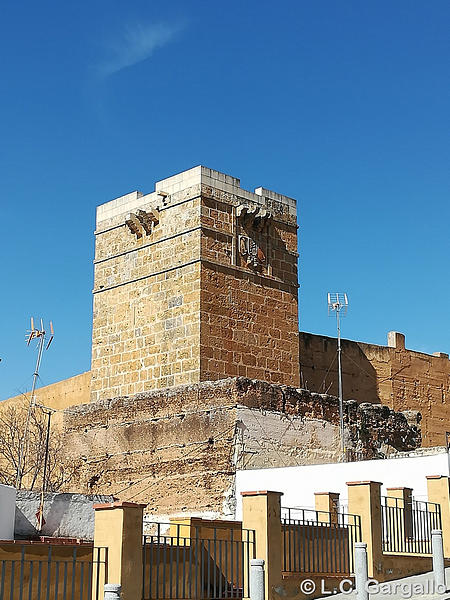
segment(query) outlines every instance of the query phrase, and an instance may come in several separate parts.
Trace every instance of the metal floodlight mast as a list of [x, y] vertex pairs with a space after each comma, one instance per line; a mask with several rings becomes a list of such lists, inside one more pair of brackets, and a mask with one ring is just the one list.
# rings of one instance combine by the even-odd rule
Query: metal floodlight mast
[[345, 316], [347, 314], [348, 304], [348, 298], [346, 293], [328, 293], [328, 311], [329, 317], [336, 313], [337, 329], [337, 344], [338, 366], [338, 379], [339, 401], [339, 420], [342, 458], [345, 460], [345, 454], [346, 450], [345, 445], [344, 419], [343, 412], [343, 397], [342, 374], [341, 351], [341, 343], [340, 318]]

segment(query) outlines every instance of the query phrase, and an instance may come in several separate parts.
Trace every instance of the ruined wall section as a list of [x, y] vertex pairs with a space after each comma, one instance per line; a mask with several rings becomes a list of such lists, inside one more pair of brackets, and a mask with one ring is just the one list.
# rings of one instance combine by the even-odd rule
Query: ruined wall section
[[[344, 398], [354, 399], [360, 402], [381, 403], [396, 411], [419, 411], [422, 416], [422, 431], [423, 445], [427, 447], [445, 445], [445, 433], [448, 429], [448, 420], [450, 397], [450, 363], [448, 354], [438, 353], [431, 355], [406, 349], [404, 336], [396, 332], [389, 332], [388, 347], [342, 339], [342, 357]], [[300, 363], [301, 385], [312, 391], [337, 395], [336, 339], [329, 337], [300, 332]]]
[[[67, 487], [67, 491], [91, 494], [111, 494], [126, 500], [148, 503], [147, 512], [162, 514], [204, 514], [230, 516], [234, 514], [234, 476], [237, 468], [323, 463], [336, 459], [339, 453], [338, 402], [336, 398], [244, 378], [231, 379], [187, 385], [73, 407], [64, 411], [64, 431], [68, 461], [79, 461], [76, 476]], [[396, 450], [410, 450], [420, 446], [420, 429], [409, 424], [404, 416], [381, 406], [369, 414], [355, 402], [346, 403], [346, 425], [350, 445], [364, 457], [378, 456], [381, 450], [388, 446]]]
[[150, 392], [146, 394], [95, 403], [74, 408], [65, 414], [65, 435], [70, 453], [67, 459], [80, 457], [77, 478], [67, 486], [72, 491], [113, 494], [121, 499], [149, 503], [147, 513], [173, 514], [179, 512], [223, 514], [228, 491], [232, 485], [234, 475], [233, 458], [233, 440], [236, 423], [235, 404], [229, 404], [228, 390], [210, 388], [205, 383], [201, 393], [198, 386], [178, 386], [174, 395], [170, 390]]

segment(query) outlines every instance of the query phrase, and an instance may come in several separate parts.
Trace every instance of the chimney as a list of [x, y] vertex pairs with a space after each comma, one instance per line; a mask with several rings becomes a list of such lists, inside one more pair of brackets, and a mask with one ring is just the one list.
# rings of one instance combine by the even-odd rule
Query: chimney
[[388, 332], [388, 347], [400, 349], [405, 349], [405, 338], [404, 334], [395, 331], [392, 331]]

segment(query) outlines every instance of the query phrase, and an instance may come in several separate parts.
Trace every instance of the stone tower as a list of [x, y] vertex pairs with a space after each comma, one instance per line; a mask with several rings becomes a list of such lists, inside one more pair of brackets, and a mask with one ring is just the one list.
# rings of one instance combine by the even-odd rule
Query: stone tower
[[240, 376], [295, 386], [299, 384], [297, 280], [297, 228], [295, 200], [262, 188], [251, 192], [241, 189], [239, 179], [200, 166], [156, 183], [155, 191], [146, 195], [134, 192], [97, 207], [95, 256], [91, 400], [99, 400], [182, 384]]

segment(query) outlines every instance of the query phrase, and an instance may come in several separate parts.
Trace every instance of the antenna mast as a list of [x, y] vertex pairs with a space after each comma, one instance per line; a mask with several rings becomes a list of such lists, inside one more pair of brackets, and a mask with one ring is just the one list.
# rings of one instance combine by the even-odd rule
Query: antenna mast
[[44, 348], [47, 350], [53, 340], [54, 334], [53, 325], [50, 320], [50, 338], [45, 346], [45, 341], [47, 333], [44, 328], [43, 319], [40, 320], [40, 329], [35, 328], [33, 316], [31, 319], [31, 328], [27, 338], [27, 347], [33, 339], [38, 339], [38, 352], [35, 369], [33, 376], [33, 380], [30, 399], [25, 425], [24, 433], [19, 446], [19, 452], [16, 476], [16, 488], [20, 491], [25, 469], [25, 465], [28, 449], [28, 437], [30, 422], [36, 402], [35, 393]]
[[49, 445], [52, 413], [57, 412], [53, 409], [40, 404], [35, 405], [42, 409], [43, 413], [47, 415], [47, 426], [45, 447], [44, 466], [43, 470], [41, 491], [39, 508], [36, 514], [38, 525], [38, 530], [40, 534], [45, 523], [44, 514], [45, 493], [47, 488], [47, 473], [48, 469]]
[[346, 458], [345, 437], [343, 407], [343, 387], [342, 382], [341, 341], [340, 316], [344, 317], [347, 313], [348, 305], [347, 293], [328, 293], [328, 313], [331, 317], [334, 312], [336, 314], [337, 330], [337, 345], [338, 367], [338, 383], [339, 405], [339, 423], [342, 459], [344, 462]]

